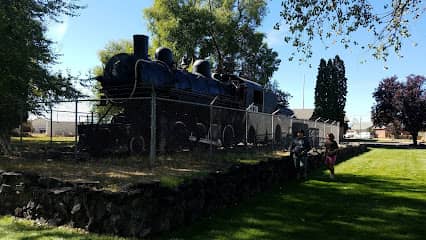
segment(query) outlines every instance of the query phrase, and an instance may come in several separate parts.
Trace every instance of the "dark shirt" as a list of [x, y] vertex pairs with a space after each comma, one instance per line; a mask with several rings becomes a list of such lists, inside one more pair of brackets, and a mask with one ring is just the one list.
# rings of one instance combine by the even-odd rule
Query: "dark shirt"
[[302, 137], [304, 138], [295, 138], [292, 143], [290, 150], [291, 153], [296, 155], [297, 156], [306, 156], [308, 152], [311, 148], [309, 141], [306, 137]]
[[338, 145], [336, 141], [335, 140], [329, 141], [331, 140], [327, 140], [325, 143], [326, 151], [326, 155], [329, 156], [336, 156], [338, 148]]

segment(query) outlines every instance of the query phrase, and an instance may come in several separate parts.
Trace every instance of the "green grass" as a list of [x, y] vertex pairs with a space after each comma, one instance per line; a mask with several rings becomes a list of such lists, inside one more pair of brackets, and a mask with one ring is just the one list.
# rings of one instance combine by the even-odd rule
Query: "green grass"
[[328, 177], [326, 172], [319, 171], [314, 174], [310, 180], [300, 184], [292, 183], [284, 187], [278, 187], [271, 192], [263, 194], [235, 208], [219, 211], [212, 219], [205, 219], [190, 227], [160, 238], [165, 239], [346, 239], [423, 239], [426, 234], [425, 226], [426, 220], [426, 150], [407, 150], [373, 149], [371, 151], [338, 165], [336, 169], [337, 179], [331, 181]]
[[0, 218], [0, 240], [59, 240], [59, 239], [76, 240], [124, 240], [124, 238], [113, 237], [109, 236], [102, 236], [94, 234], [89, 234], [81, 230], [74, 229], [63, 227], [59, 227], [55, 228], [37, 224], [32, 221], [25, 220], [21, 219], [16, 219], [12, 217], [4, 216]]
[[[283, 187], [275, 187], [273, 191], [262, 194], [236, 207], [219, 211], [212, 217], [201, 220], [191, 226], [169, 234], [157, 237], [161, 239], [344, 239], [385, 239], [406, 240], [423, 239], [426, 234], [426, 150], [371, 149], [373, 150], [340, 164], [336, 168], [337, 179], [332, 181], [327, 177], [327, 172], [321, 171], [314, 173], [310, 179], [303, 183], [291, 183]], [[9, 217], [2, 217], [0, 221], [0, 234], [0, 239], [110, 239], [62, 228], [48, 228], [35, 226], [30, 222], [14, 221]]]

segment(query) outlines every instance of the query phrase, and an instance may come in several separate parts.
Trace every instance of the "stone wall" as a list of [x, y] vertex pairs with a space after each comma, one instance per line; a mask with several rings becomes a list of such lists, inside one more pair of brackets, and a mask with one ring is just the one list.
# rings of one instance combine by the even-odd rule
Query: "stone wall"
[[[215, 209], [231, 206], [258, 193], [269, 189], [276, 184], [281, 184], [295, 177], [293, 164], [288, 157], [278, 159], [272, 159], [252, 165], [244, 164], [236, 164], [225, 171], [219, 170], [201, 178], [194, 178], [173, 189], [161, 186], [158, 182], [134, 184], [120, 192], [111, 192], [97, 190], [87, 185], [79, 185], [63, 182], [59, 180], [26, 173], [10, 172], [0, 172], [0, 214], [9, 214], [30, 219], [34, 219], [54, 225], [60, 225], [67, 224], [74, 227], [84, 228], [92, 232], [112, 234], [124, 236], [143, 237], [148, 235], [171, 230], [212, 213]], [[366, 148], [361, 146], [341, 148], [338, 159], [341, 161], [364, 152]], [[311, 171], [321, 166], [322, 155], [315, 155], [309, 158]]]

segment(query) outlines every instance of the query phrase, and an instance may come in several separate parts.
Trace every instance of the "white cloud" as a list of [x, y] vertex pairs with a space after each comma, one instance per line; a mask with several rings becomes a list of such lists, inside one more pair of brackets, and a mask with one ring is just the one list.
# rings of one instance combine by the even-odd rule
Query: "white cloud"
[[48, 23], [48, 27], [47, 36], [54, 41], [58, 42], [62, 41], [62, 40], [66, 33], [69, 25], [68, 17], [66, 17], [59, 23], [53, 22], [49, 24]]
[[276, 47], [283, 44], [284, 40], [284, 35], [287, 30], [287, 27], [283, 26], [281, 26], [279, 30], [272, 29], [266, 34], [266, 38], [265, 40], [269, 47]]

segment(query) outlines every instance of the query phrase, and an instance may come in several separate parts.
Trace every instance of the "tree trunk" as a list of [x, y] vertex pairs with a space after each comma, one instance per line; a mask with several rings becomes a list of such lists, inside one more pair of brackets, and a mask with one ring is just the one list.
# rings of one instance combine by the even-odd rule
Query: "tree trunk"
[[0, 133], [0, 154], [9, 155], [11, 153], [10, 136], [8, 134]]
[[413, 145], [416, 146], [417, 146], [417, 142], [418, 132], [412, 132], [411, 135], [412, 135]]

